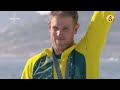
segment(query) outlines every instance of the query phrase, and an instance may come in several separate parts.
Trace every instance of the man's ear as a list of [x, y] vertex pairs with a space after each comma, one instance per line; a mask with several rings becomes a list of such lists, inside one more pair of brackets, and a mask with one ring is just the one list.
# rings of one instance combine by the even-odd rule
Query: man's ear
[[75, 32], [73, 33], [77, 34], [77, 32], [80, 26], [79, 22], [75, 27]]
[[48, 28], [50, 32], [51, 27], [51, 23], [49, 19], [48, 24]]

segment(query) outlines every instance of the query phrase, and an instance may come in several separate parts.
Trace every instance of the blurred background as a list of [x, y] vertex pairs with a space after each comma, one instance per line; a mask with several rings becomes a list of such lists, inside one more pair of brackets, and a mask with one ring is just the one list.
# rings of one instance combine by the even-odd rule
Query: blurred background
[[[28, 59], [34, 55], [40, 53], [44, 48], [48, 48], [51, 47], [50, 37], [49, 35], [48, 28], [47, 24], [49, 11], [0, 11], [0, 79], [20, 79], [23, 69]], [[116, 11], [115, 20], [112, 25], [107, 37], [107, 41], [105, 46], [101, 55], [100, 62], [100, 78], [103, 79], [120, 79], [120, 33], [120, 11]], [[86, 32], [90, 21], [93, 14], [93, 11], [79, 11], [79, 16], [80, 28], [78, 32], [75, 36], [75, 42], [77, 42], [84, 36]]]

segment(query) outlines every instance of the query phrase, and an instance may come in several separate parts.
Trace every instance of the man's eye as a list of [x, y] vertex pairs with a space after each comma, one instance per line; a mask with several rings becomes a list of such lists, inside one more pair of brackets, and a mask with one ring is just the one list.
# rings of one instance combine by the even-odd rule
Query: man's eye
[[58, 29], [57, 27], [53, 27], [53, 28], [56, 32]]
[[63, 28], [63, 30], [68, 30], [68, 28]]

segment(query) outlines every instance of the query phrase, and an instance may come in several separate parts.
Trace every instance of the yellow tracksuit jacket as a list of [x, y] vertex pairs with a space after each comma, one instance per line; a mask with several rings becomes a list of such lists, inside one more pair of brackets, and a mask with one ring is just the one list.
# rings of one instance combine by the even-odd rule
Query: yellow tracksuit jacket
[[[61, 59], [59, 60], [61, 73], [62, 73], [63, 79], [65, 79], [66, 68], [66, 64], [69, 56], [71, 52], [72, 53], [71, 58], [71, 65], [70, 75], [71, 79], [97, 79], [99, 78], [100, 68], [99, 66], [100, 62], [100, 57], [101, 53], [106, 41], [107, 34], [110, 29], [112, 23], [110, 22], [106, 19], [108, 15], [110, 15], [114, 16], [115, 12], [113, 11], [94, 11], [94, 13], [91, 19], [91, 21], [88, 27], [88, 29], [84, 37], [76, 44], [76, 43], [71, 47], [64, 51], [61, 56]], [[32, 57], [28, 60], [25, 66], [22, 74], [21, 79], [58, 79], [58, 78], [55, 67], [53, 63], [52, 56], [52, 49], [50, 48], [45, 48], [43, 52]]]

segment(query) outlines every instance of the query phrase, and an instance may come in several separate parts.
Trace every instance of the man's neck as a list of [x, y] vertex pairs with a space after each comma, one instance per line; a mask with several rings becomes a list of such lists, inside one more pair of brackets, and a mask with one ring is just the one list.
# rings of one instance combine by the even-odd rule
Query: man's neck
[[56, 55], [59, 55], [63, 53], [63, 51], [61, 50], [54, 49]]
[[64, 50], [62, 49], [56, 49], [53, 47], [55, 54], [58, 55], [62, 54], [63, 52], [74, 44], [74, 41], [69, 47]]

